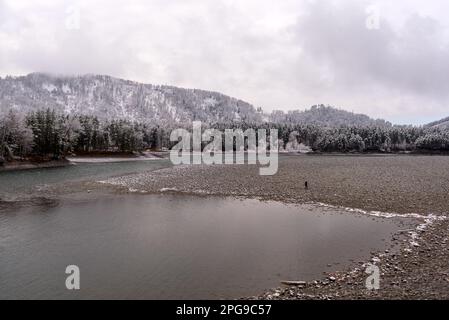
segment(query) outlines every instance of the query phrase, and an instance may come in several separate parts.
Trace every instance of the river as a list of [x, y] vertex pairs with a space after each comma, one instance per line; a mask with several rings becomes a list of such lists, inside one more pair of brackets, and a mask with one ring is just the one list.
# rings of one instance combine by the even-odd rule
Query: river
[[[153, 195], [127, 194], [103, 194], [97, 197], [76, 198], [41, 204], [5, 208], [0, 211], [0, 299], [209, 299], [238, 298], [257, 294], [267, 289], [278, 286], [282, 280], [312, 280], [322, 278], [322, 273], [348, 265], [349, 260], [357, 261], [369, 258], [371, 251], [390, 249], [388, 242], [392, 234], [401, 229], [401, 221], [393, 219], [381, 219], [313, 205], [288, 205], [280, 203], [217, 197], [202, 197], [175, 194]], [[153, 170], [169, 166], [165, 160], [112, 164], [85, 164], [63, 168], [1, 173], [1, 192], [9, 195], [50, 183], [88, 179], [97, 179], [146, 170]], [[69, 264], [80, 267], [81, 291], [70, 291], [65, 288], [66, 268]]]

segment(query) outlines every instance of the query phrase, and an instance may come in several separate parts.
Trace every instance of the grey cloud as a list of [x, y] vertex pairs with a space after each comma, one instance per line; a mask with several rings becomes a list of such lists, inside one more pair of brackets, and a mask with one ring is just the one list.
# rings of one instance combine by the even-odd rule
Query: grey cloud
[[[36, 0], [18, 9], [11, 5], [12, 0], [0, 0], [0, 75], [15, 74], [38, 71], [75, 74], [84, 73], [101, 73], [140, 81], [214, 90], [238, 97], [268, 110], [281, 109], [304, 108], [316, 103], [331, 104], [374, 116], [402, 120], [415, 118], [424, 112], [435, 118], [447, 115], [446, 105], [449, 100], [449, 83], [447, 79], [449, 68], [448, 30], [444, 23], [445, 11], [438, 8], [445, 0], [430, 0], [425, 3], [409, 5], [410, 1], [380, 2], [385, 8], [379, 31], [365, 29], [366, 7], [372, 2], [351, 0], [341, 1], [322, 0], [308, 1], [285, 0], [233, 1], [228, 0], [214, 1], [135, 1], [128, 3], [118, 0], [107, 0], [95, 2], [85, 0], [56, 2]], [[66, 9], [77, 2], [81, 10], [81, 30], [68, 30], [64, 28]]]
[[307, 55], [318, 64], [327, 65], [334, 78], [334, 88], [351, 91], [361, 86], [367, 86], [380, 87], [394, 94], [400, 93], [418, 96], [425, 95], [430, 99], [447, 99], [449, 94], [449, 46], [443, 32], [444, 28], [435, 19], [415, 14], [409, 17], [404, 25], [397, 31], [392, 28], [389, 21], [382, 19], [380, 30], [369, 30], [365, 24], [367, 16], [365, 10], [367, 5], [359, 2], [355, 4], [338, 6], [334, 5], [329, 6], [328, 2], [319, 1], [309, 6], [309, 13], [300, 19], [295, 27], [296, 39]]

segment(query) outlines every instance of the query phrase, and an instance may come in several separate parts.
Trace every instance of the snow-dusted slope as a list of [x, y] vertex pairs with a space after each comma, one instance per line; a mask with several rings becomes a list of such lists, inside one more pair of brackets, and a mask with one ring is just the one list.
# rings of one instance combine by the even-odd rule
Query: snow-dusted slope
[[426, 125], [426, 127], [437, 128], [445, 129], [449, 128], [449, 117], [442, 119], [438, 121], [433, 122]]
[[371, 126], [388, 127], [392, 124], [381, 119], [373, 119], [366, 115], [354, 113], [328, 106], [320, 105], [318, 106], [314, 106], [307, 110], [303, 111], [290, 111], [286, 113], [279, 111], [274, 111], [271, 115], [270, 120], [275, 123], [290, 124], [311, 124], [323, 127], [357, 126]]
[[253, 123], [270, 122], [282, 124], [311, 124], [329, 127], [338, 127], [344, 125], [368, 126], [372, 125], [381, 126], [391, 125], [383, 120], [374, 120], [365, 115], [359, 114], [324, 106], [316, 106], [304, 111], [290, 111], [286, 113], [279, 111], [268, 114], [258, 111], [249, 103], [215, 92], [193, 89], [185, 89], [169, 86], [160, 86], [129, 81], [101, 75], [70, 76], [58, 76], [39, 73], [34, 73], [21, 77], [8, 77], [0, 80], [0, 115], [11, 109], [21, 112], [49, 108], [69, 114], [86, 115], [95, 115], [101, 120], [123, 119], [166, 126], [171, 124], [188, 123], [192, 121], [202, 121], [206, 123], [218, 123], [241, 122]]
[[157, 86], [118, 79], [107, 76], [91, 75], [71, 77], [49, 75], [38, 73], [34, 73], [21, 77], [8, 77], [0, 80], [0, 113], [12, 109], [21, 112], [25, 112], [49, 107], [68, 114], [97, 115], [101, 120], [122, 119], [135, 120], [141, 122], [165, 125], [171, 123], [186, 123], [196, 120], [211, 123], [216, 122], [243, 121], [252, 122], [261, 120], [261, 116], [252, 105], [219, 93], [200, 90], [187, 89], [165, 86]]

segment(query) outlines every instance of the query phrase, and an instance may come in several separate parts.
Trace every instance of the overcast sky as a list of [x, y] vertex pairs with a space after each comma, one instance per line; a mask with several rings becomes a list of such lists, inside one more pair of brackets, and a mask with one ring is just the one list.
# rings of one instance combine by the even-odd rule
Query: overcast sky
[[0, 76], [25, 74], [36, 71], [63, 74], [105, 74], [143, 82], [219, 91], [245, 100], [268, 111], [275, 110], [304, 109], [314, 104], [327, 104], [400, 123], [423, 123], [449, 115], [449, 0], [396, 0], [374, 1], [352, 0], [144, 0], [93, 0], [79, 1], [43, 0], [0, 0]]

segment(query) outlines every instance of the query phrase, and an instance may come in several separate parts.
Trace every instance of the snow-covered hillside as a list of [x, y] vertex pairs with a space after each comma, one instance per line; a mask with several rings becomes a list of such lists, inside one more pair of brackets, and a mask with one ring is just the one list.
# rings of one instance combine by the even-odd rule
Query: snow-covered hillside
[[357, 126], [387, 126], [392, 125], [382, 120], [376, 120], [362, 114], [357, 114], [323, 105], [315, 106], [308, 110], [283, 112], [275, 111], [270, 114], [264, 114], [261, 108], [257, 109], [247, 102], [215, 92], [193, 89], [186, 89], [169, 86], [165, 86], [146, 84], [99, 75], [70, 76], [58, 76], [39, 73], [33, 73], [26, 76], [0, 78], [0, 115], [11, 109], [21, 113], [26, 113], [30, 111], [49, 108], [68, 114], [97, 116], [100, 121], [118, 119], [123, 119], [163, 126], [182, 123], [187, 124], [193, 121], [202, 121], [208, 124], [237, 122], [256, 123], [270, 122], [280, 124], [312, 124], [324, 127]]
[[270, 117], [271, 122], [282, 124], [310, 124], [322, 127], [358, 126], [371, 126], [388, 127], [392, 124], [381, 119], [375, 119], [363, 114], [359, 114], [343, 110], [328, 106], [320, 105], [318, 106], [314, 106], [307, 110], [303, 111], [290, 111], [286, 113], [282, 111], [274, 111]]
[[20, 77], [7, 77], [0, 80], [0, 113], [12, 109], [21, 112], [26, 112], [39, 109], [50, 108], [69, 114], [96, 115], [102, 120], [119, 119], [133, 120], [145, 123], [153, 123], [162, 125], [170, 123], [186, 123], [197, 120], [209, 123], [239, 121], [258, 122], [263, 118], [253, 106], [245, 102], [219, 93], [193, 89], [184, 89], [175, 87], [144, 84], [115, 78], [107, 76], [91, 75], [69, 77], [48, 75], [39, 73], [35, 73]]
[[426, 127], [432, 128], [436, 128], [445, 129], [449, 128], [449, 117], [446, 117], [446, 118], [427, 124]]

